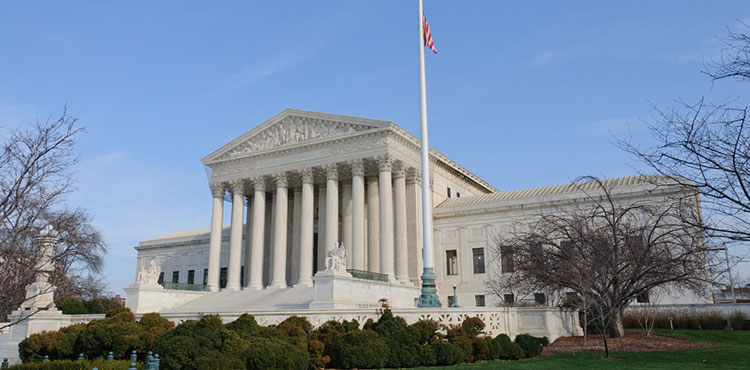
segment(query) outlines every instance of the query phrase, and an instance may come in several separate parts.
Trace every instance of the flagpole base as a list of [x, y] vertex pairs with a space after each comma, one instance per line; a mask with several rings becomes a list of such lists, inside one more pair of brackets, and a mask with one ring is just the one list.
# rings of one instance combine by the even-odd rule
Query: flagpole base
[[442, 307], [437, 293], [436, 284], [436, 277], [433, 268], [424, 268], [423, 273], [421, 277], [422, 283], [421, 293], [417, 305], [420, 308], [431, 308]]

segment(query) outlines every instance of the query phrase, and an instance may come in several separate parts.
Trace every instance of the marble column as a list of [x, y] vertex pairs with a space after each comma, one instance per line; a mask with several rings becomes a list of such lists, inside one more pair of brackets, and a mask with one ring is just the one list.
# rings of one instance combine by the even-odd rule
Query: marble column
[[287, 269], [287, 274], [291, 277], [287, 280], [291, 286], [297, 283], [299, 279], [300, 253], [301, 208], [302, 192], [302, 187], [295, 187], [293, 197], [293, 204], [291, 218], [291, 229], [292, 241], [287, 259], [290, 263]]
[[352, 264], [350, 268], [361, 271], [365, 270], [365, 204], [364, 169], [364, 165], [362, 160], [349, 161], [352, 171], [352, 228], [351, 243], [352, 247], [351, 252]]
[[219, 290], [219, 282], [220, 260], [223, 223], [223, 204], [225, 192], [225, 188], [224, 184], [212, 184], [210, 187], [213, 197], [212, 221], [211, 226], [209, 246], [209, 256], [208, 267], [207, 286], [210, 291], [214, 292]]
[[313, 283], [312, 281], [313, 269], [313, 248], [314, 188], [314, 179], [311, 167], [299, 170], [302, 180], [302, 190], [300, 210], [300, 250], [299, 279], [296, 285], [312, 287]]
[[346, 251], [346, 266], [350, 269], [352, 265], [352, 183], [342, 183], [342, 203], [341, 207], [342, 215], [342, 241], [344, 244]]
[[380, 219], [379, 210], [379, 189], [377, 177], [371, 177], [367, 179], [367, 187], [366, 191], [367, 201], [367, 215], [368, 219], [367, 244], [367, 271], [380, 273], [380, 232], [379, 223]]
[[249, 287], [256, 289], [263, 289], [263, 268], [264, 252], [265, 220], [266, 200], [265, 183], [264, 179], [261, 175], [253, 180], [254, 188], [252, 224], [251, 260], [251, 265], [248, 272], [250, 275]]
[[392, 161], [390, 157], [386, 155], [382, 155], [377, 158], [379, 173], [379, 197], [380, 219], [380, 273], [385, 275], [389, 281], [392, 281], [394, 276], [394, 229], [393, 208], [392, 185]]
[[252, 236], [252, 196], [246, 196], [246, 205], [247, 213], [245, 225], [244, 250], [244, 279], [241, 283], [243, 287], [247, 287], [249, 285], [250, 277], [251, 256]]
[[326, 193], [325, 232], [325, 245], [324, 243], [325, 256], [339, 244], [339, 236], [338, 232], [339, 226], [339, 210], [338, 187], [338, 172], [336, 163], [335, 164], [325, 166], [326, 178], [327, 178]]
[[318, 193], [318, 208], [317, 231], [317, 238], [318, 242], [317, 249], [317, 262], [316, 271], [321, 271], [325, 270], [326, 248], [325, 249], [326, 235], [326, 186], [319, 186]]
[[394, 166], [393, 177], [394, 211], [395, 215], [394, 219], [395, 239], [395, 270], [396, 278], [401, 282], [405, 283], [409, 281], [408, 268], [408, 250], [407, 227], [406, 196], [405, 171], [403, 163], [399, 162]]
[[231, 224], [230, 239], [229, 259], [227, 277], [227, 285], [225, 290], [232, 291], [240, 290], [240, 281], [242, 237], [242, 231], [244, 211], [244, 186], [242, 180], [232, 181], [230, 188], [232, 196]]
[[273, 246], [272, 279], [270, 286], [276, 288], [287, 288], [286, 277], [286, 259], [287, 237], [288, 188], [286, 175], [282, 173], [274, 176], [276, 181], [275, 208], [274, 217]]
[[408, 256], [409, 264], [409, 274], [411, 281], [418, 285], [421, 285], [420, 276], [423, 270], [423, 264], [422, 249], [423, 245], [422, 238], [421, 184], [421, 179], [417, 169], [412, 167], [407, 169], [406, 173], [407, 213]]

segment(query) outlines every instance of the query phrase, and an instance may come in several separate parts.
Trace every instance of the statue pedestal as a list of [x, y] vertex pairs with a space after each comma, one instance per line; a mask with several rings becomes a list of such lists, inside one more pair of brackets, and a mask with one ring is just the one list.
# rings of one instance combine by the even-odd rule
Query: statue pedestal
[[161, 285], [154, 283], [146, 283], [140, 282], [132, 284], [124, 289], [127, 295], [126, 305], [133, 312], [137, 314], [155, 312], [159, 312], [164, 309], [173, 308], [208, 294], [210, 293], [206, 291], [178, 290], [170, 289], [165, 289]]
[[382, 298], [386, 298], [392, 308], [412, 308], [416, 307], [415, 297], [419, 296], [419, 287], [397, 283], [357, 278], [353, 277], [347, 272], [339, 272], [331, 270], [326, 270], [320, 272], [313, 277], [314, 285], [314, 298], [308, 308], [312, 310], [377, 308], [382, 306], [378, 301]]

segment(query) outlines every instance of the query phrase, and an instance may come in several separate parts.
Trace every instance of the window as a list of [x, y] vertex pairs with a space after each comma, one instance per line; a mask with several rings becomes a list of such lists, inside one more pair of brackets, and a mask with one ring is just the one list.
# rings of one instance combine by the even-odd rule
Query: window
[[485, 273], [485, 267], [484, 248], [472, 248], [473, 258], [473, 265], [474, 273], [477, 274]]
[[244, 266], [241, 266], [240, 279], [240, 284], [243, 285], [244, 285], [245, 278], [244, 277]]
[[507, 246], [501, 246], [501, 265], [502, 273], [510, 273], [514, 271], [513, 255], [511, 247]]
[[448, 307], [452, 307], [454, 305], [455, 299], [454, 301], [454, 297], [455, 296], [451, 295], [449, 296], [448, 297]]
[[172, 283], [179, 283], [179, 271], [173, 271], [172, 278]]
[[227, 269], [228, 268], [224, 267], [220, 269], [220, 279], [219, 284], [221, 289], [225, 288], [227, 284]]
[[451, 198], [451, 191], [450, 187], [447, 187], [447, 197], [450, 198]]
[[535, 293], [534, 295], [535, 303], [539, 304], [540, 305], [545, 305], [546, 303], [546, 297], [544, 293]]
[[455, 250], [447, 250], [446, 253], [446, 258], [447, 268], [446, 266], [447, 275], [456, 275], [458, 274], [457, 255], [457, 251]]
[[459, 192], [456, 192], [456, 197], [459, 198], [461, 197], [459, 196], [461, 196]]
[[164, 283], [164, 272], [160, 272], [160, 274], [158, 280], [158, 284], [160, 284], [160, 285]]
[[507, 304], [512, 304], [515, 302], [514, 295], [512, 294], [504, 294], [504, 302]]
[[208, 269], [204, 269], [203, 272], [203, 286], [205, 286], [207, 285]]
[[475, 301], [476, 307], [485, 307], [485, 296], [483, 295], [475, 295]]
[[189, 270], [188, 273], [187, 283], [190, 284], [194, 284], [195, 270]]
[[640, 293], [636, 298], [637, 303], [649, 303], [649, 292], [647, 291]]

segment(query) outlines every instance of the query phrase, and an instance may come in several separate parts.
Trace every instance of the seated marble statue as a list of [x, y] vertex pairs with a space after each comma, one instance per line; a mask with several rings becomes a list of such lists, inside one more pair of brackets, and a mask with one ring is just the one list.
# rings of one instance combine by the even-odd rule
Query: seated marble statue
[[151, 258], [146, 266], [142, 267], [138, 274], [137, 282], [145, 284], [150, 285], [158, 284], [158, 278], [161, 271], [160, 267], [156, 258]]
[[346, 250], [343, 243], [338, 243], [336, 247], [329, 252], [326, 261], [326, 269], [335, 272], [346, 273]]

